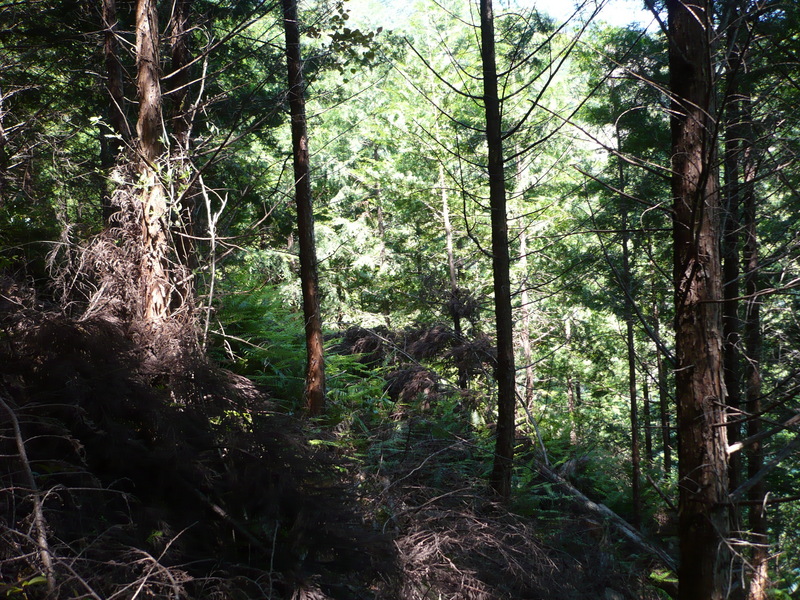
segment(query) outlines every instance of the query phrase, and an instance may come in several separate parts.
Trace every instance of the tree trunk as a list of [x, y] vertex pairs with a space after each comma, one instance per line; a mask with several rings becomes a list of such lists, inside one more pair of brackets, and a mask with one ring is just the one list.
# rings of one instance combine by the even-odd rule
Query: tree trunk
[[501, 498], [509, 499], [511, 491], [511, 479], [515, 437], [515, 371], [513, 341], [513, 325], [510, 286], [510, 263], [508, 243], [508, 230], [501, 127], [500, 102], [498, 94], [492, 0], [480, 0], [481, 33], [481, 50], [488, 158], [492, 236], [493, 273], [497, 342], [497, 362], [495, 375], [498, 383], [498, 413], [494, 464], [491, 476], [491, 486]]
[[710, 41], [713, 35], [710, 0], [685, 3], [680, 0], [668, 0], [670, 78], [672, 122], [672, 170], [675, 307], [676, 377], [679, 447], [679, 524], [680, 558], [679, 574], [680, 600], [721, 600], [727, 596], [730, 564], [725, 542], [729, 528], [726, 505], [728, 490], [727, 440], [722, 360], [720, 233], [720, 198], [716, 160], [714, 88]]
[[137, 131], [140, 155], [148, 165], [152, 166], [163, 153], [163, 145], [161, 140], [162, 126], [162, 97], [160, 83], [159, 58], [159, 41], [158, 18], [155, 0], [138, 0], [136, 15], [136, 46], [138, 95], [140, 101]]
[[577, 419], [576, 408], [576, 390], [578, 396], [580, 392], [580, 383], [573, 381], [572, 377], [568, 375], [567, 382], [567, 389], [568, 411], [570, 427], [569, 437], [571, 446], [577, 446], [579, 442], [576, 423]]
[[136, 49], [139, 110], [137, 126], [141, 204], [143, 253], [141, 272], [144, 293], [142, 315], [145, 321], [156, 323], [167, 317], [171, 289], [167, 268], [167, 241], [165, 227], [167, 208], [166, 194], [158, 173], [157, 161], [162, 157], [164, 148], [161, 140], [162, 126], [162, 100], [159, 69], [158, 20], [155, 0], [138, 0], [136, 10]]
[[[130, 139], [129, 130], [124, 113], [125, 102], [124, 97], [123, 70], [119, 58], [119, 46], [117, 42], [117, 29], [116, 0], [102, 0], [102, 15], [104, 35], [103, 51], [106, 74], [106, 89], [108, 96], [108, 125], [101, 126], [101, 166], [105, 174], [109, 173], [116, 164], [117, 159], [124, 146], [124, 140]], [[108, 224], [115, 209], [111, 205], [111, 190], [109, 185], [102, 199], [102, 212], [103, 222]]]
[[[751, 415], [758, 415], [761, 411], [761, 381], [760, 366], [762, 358], [762, 340], [760, 326], [760, 300], [757, 295], [759, 284], [759, 256], [756, 220], [756, 201], [754, 188], [755, 164], [752, 148], [746, 143], [743, 149], [744, 165], [744, 224], [745, 236], [744, 259], [746, 269], [744, 279], [747, 300], [744, 323], [746, 362], [746, 392], [747, 412]], [[767, 595], [768, 575], [767, 570], [768, 546], [766, 508], [766, 487], [763, 477], [749, 491], [750, 508], [749, 524], [754, 544], [751, 557], [752, 573], [747, 600], [764, 600]], [[763, 467], [763, 448], [760, 440], [751, 445], [748, 454], [748, 478], [755, 477]], [[748, 422], [747, 437], [756, 436], [761, 432], [761, 418], [751, 418]]]
[[[445, 181], [444, 167], [439, 163], [439, 182], [441, 194], [443, 223], [445, 232], [446, 249], [448, 264], [450, 287], [450, 295], [448, 307], [453, 324], [457, 345], [463, 343], [464, 339], [461, 323], [462, 297], [459, 289], [454, 251], [452, 224], [450, 218], [449, 201]], [[467, 389], [469, 381], [469, 373], [461, 362], [458, 366], [458, 386], [462, 389]]]
[[646, 371], [643, 381], [642, 389], [643, 397], [643, 428], [645, 436], [645, 462], [648, 467], [652, 467], [653, 457], [652, 432], [651, 419], [651, 405], [650, 390]]
[[[635, 323], [633, 281], [630, 260], [627, 199], [624, 194], [626, 183], [623, 162], [619, 156], [617, 160], [619, 199], [621, 214], [621, 230], [622, 269], [618, 276], [618, 282], [623, 289], [624, 301], [624, 313], [626, 325], [626, 342], [628, 370], [629, 411], [631, 438], [631, 496], [633, 512], [632, 523], [638, 529], [641, 525], [642, 500], [640, 484], [641, 480], [640, 433], [638, 410], [634, 321]], [[623, 136], [618, 126], [615, 133], [620, 154], [623, 150]]]
[[[738, 77], [741, 64], [736, 40], [738, 27], [730, 27], [728, 33], [731, 40], [726, 78], [727, 84], [724, 168], [725, 180], [724, 191], [725, 213], [722, 243], [723, 273], [723, 291], [725, 302], [723, 306], [724, 364], [725, 385], [727, 390], [727, 403], [734, 418], [728, 428], [729, 443], [734, 444], [741, 439], [741, 364], [739, 353], [740, 320], [739, 315], [739, 230], [741, 223], [739, 212], [740, 200], [740, 141], [742, 134]], [[734, 490], [738, 487], [742, 470], [741, 453], [730, 455], [729, 476], [729, 487]], [[737, 21], [734, 13], [732, 20]], [[732, 524], [736, 516], [732, 515]]]
[[198, 192], [196, 183], [186, 188], [192, 179], [189, 159], [192, 118], [191, 110], [187, 105], [190, 86], [190, 11], [193, 0], [174, 0], [170, 34], [171, 56], [171, 72], [167, 80], [169, 84], [170, 114], [172, 130], [171, 158], [173, 171], [176, 175], [171, 184], [173, 197], [178, 199], [178, 217], [172, 227], [172, 236], [178, 260], [185, 270], [180, 279], [181, 283], [175, 297], [185, 302], [194, 296], [194, 279], [191, 273], [198, 267], [194, 241], [194, 223], [195, 199]]
[[[622, 223], [622, 279], [621, 283], [625, 288], [625, 305], [626, 339], [628, 366], [628, 379], [631, 435], [631, 496], [633, 508], [632, 524], [638, 529], [641, 524], [641, 492], [640, 488], [641, 476], [640, 451], [640, 433], [638, 413], [635, 346], [634, 329], [633, 296], [629, 258], [629, 241], [627, 211], [623, 208]], [[622, 169], [620, 164], [620, 174]]]
[[[660, 346], [656, 343], [655, 347], [659, 397], [659, 414], [663, 459], [664, 479], [668, 478], [672, 468], [672, 459], [670, 425], [669, 400], [667, 389], [666, 375], [663, 358]], [[660, 340], [660, 313], [658, 307], [658, 300], [654, 292], [653, 305], [653, 328], [656, 338]]]
[[524, 385], [524, 402], [526, 407], [530, 408], [534, 395], [534, 375], [531, 338], [531, 300], [528, 291], [528, 266], [527, 255], [528, 251], [527, 238], [527, 229], [523, 226], [519, 234], [520, 244], [520, 267], [523, 273], [522, 284], [522, 290], [520, 295], [521, 313], [520, 335], [525, 372]]
[[297, 211], [301, 286], [302, 290], [307, 354], [307, 363], [305, 389], [305, 399], [308, 412], [313, 415], [320, 414], [324, 408], [325, 388], [324, 353], [321, 319], [310, 178], [309, 157], [304, 94], [305, 89], [300, 52], [300, 42], [296, 0], [282, 0], [288, 73], [295, 184], [295, 198]]
[[189, 146], [190, 120], [190, 113], [186, 104], [189, 89], [190, 79], [189, 65], [191, 61], [190, 48], [190, 11], [193, 0], [174, 0], [170, 34], [171, 56], [171, 72], [169, 76], [170, 119], [172, 123], [172, 132], [175, 145], [182, 154], [188, 154]]
[[[519, 237], [520, 248], [519, 267], [522, 274], [521, 281], [520, 304], [520, 319], [519, 330], [525, 371], [524, 388], [524, 406], [530, 410], [534, 394], [534, 376], [531, 337], [531, 302], [528, 290], [528, 251], [527, 228], [524, 223], [520, 226]], [[515, 196], [522, 198], [528, 184], [522, 164], [522, 154], [517, 161], [516, 184]], [[514, 154], [520, 154], [520, 146], [516, 145]], [[570, 432], [574, 434], [574, 424]], [[523, 217], [519, 217], [521, 222]]]

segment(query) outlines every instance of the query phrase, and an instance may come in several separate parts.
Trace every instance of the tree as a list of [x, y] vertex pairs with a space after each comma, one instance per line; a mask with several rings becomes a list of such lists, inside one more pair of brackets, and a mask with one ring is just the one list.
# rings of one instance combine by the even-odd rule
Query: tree
[[299, 241], [300, 273], [305, 323], [307, 358], [305, 397], [308, 410], [312, 415], [319, 414], [324, 407], [325, 387], [324, 354], [319, 295], [310, 176], [308, 142], [305, 108], [305, 88], [300, 51], [300, 41], [296, 0], [282, 0], [288, 74], [295, 187], [295, 200], [297, 212], [297, 226]]
[[[126, 140], [130, 140], [130, 133], [124, 111], [125, 106], [123, 68], [120, 61], [118, 40], [116, 0], [102, 0], [103, 48], [106, 82], [106, 88], [108, 96], [108, 126], [103, 126], [101, 132], [101, 165], [105, 173], [109, 173], [115, 164]], [[104, 193], [102, 203], [103, 220], [107, 223], [114, 209], [110, 203], [110, 193]]]
[[158, 162], [164, 151], [162, 140], [162, 98], [160, 81], [159, 33], [156, 0], [138, 0], [136, 10], [136, 39], [137, 85], [139, 104], [137, 127], [138, 174], [141, 180], [139, 191], [142, 219], [141, 283], [143, 292], [142, 305], [142, 316], [146, 322], [157, 323], [166, 318], [169, 310], [171, 290], [167, 262], [167, 234], [164, 221], [168, 210], [166, 192], [159, 175]]
[[483, 77], [483, 100], [486, 118], [486, 130], [492, 237], [492, 264], [497, 342], [497, 362], [495, 375], [498, 385], [498, 412], [496, 434], [495, 458], [491, 478], [492, 488], [503, 498], [510, 497], [512, 465], [514, 451], [516, 392], [511, 298], [510, 265], [504, 165], [500, 105], [495, 54], [494, 20], [491, 0], [480, 0], [481, 52]]
[[669, 20], [669, 41], [672, 147], [672, 171], [676, 368], [679, 450], [679, 527], [680, 549], [679, 583], [681, 600], [720, 600], [725, 598], [729, 577], [729, 561], [725, 543], [729, 526], [727, 512], [728, 477], [726, 424], [722, 361], [720, 230], [720, 194], [717, 169], [714, 72], [711, 61], [711, 39], [714, 34], [710, 0], [693, 3], [671, 0], [667, 4]]

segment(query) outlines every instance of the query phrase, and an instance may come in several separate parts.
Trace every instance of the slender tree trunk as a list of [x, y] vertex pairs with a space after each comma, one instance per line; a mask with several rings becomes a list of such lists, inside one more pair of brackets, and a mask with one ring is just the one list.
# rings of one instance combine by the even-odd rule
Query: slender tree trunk
[[498, 384], [498, 412], [494, 466], [491, 476], [491, 486], [500, 497], [509, 499], [511, 491], [511, 479], [515, 437], [515, 370], [513, 340], [513, 324], [510, 287], [510, 263], [508, 243], [508, 230], [500, 111], [495, 54], [494, 23], [492, 4], [491, 0], [480, 0], [481, 36], [481, 49], [488, 158], [492, 236], [493, 275], [497, 340], [497, 356], [496, 377]]
[[[725, 384], [732, 421], [728, 428], [729, 443], [734, 444], [741, 439], [741, 363], [739, 353], [740, 322], [739, 313], [739, 232], [741, 221], [739, 213], [740, 197], [740, 141], [742, 133], [738, 78], [741, 66], [736, 38], [738, 27], [728, 27], [728, 35], [732, 40], [728, 51], [727, 84], [724, 166], [724, 197], [725, 209], [722, 245], [724, 293], [723, 318]], [[742, 470], [741, 453], [737, 452], [730, 456], [729, 475], [729, 487], [734, 490], [738, 487]], [[736, 21], [736, 8], [732, 20]], [[737, 518], [732, 514], [732, 523]]]
[[[659, 414], [663, 459], [664, 479], [668, 478], [672, 468], [672, 460], [670, 424], [669, 399], [667, 389], [666, 373], [662, 353], [660, 348], [657, 343], [655, 348], [659, 398]], [[656, 337], [660, 336], [660, 314], [658, 306], [658, 300], [654, 293], [653, 304], [653, 329]]]
[[[117, 25], [116, 0], [102, 0], [102, 13], [104, 36], [103, 50], [106, 75], [106, 91], [108, 95], [108, 125], [101, 126], [101, 166], [104, 173], [108, 174], [116, 164], [118, 156], [124, 147], [124, 140], [129, 140], [130, 134], [124, 111], [125, 101], [124, 97], [123, 70], [119, 58], [119, 46], [117, 40]], [[111, 184], [103, 195], [102, 202], [102, 214], [104, 223], [108, 224], [115, 209], [111, 206]]]
[[674, 269], [675, 291], [676, 381], [679, 445], [679, 537], [680, 543], [679, 600], [721, 600], [727, 597], [730, 563], [725, 542], [729, 528], [726, 503], [728, 492], [727, 440], [722, 357], [720, 234], [720, 198], [716, 160], [714, 87], [710, 40], [714, 32], [711, 23], [711, 0], [699, 0], [689, 3], [678, 0], [668, 0], [669, 32], [670, 87], [672, 94], [672, 191], [674, 199]]
[[159, 38], [158, 19], [155, 0], [138, 0], [136, 10], [136, 47], [139, 112], [137, 124], [141, 199], [142, 209], [142, 236], [144, 249], [141, 269], [144, 294], [142, 315], [147, 322], [158, 322], [167, 317], [171, 288], [167, 267], [167, 240], [165, 228], [167, 205], [165, 190], [159, 177], [157, 163], [164, 151], [162, 140], [162, 101], [159, 65]]
[[631, 305], [633, 301], [632, 279], [629, 261], [629, 241], [627, 211], [623, 208], [622, 223], [622, 284], [625, 288], [625, 305], [626, 339], [628, 366], [628, 379], [631, 435], [631, 464], [632, 468], [631, 493], [633, 508], [632, 524], [638, 529], [641, 524], [641, 487], [640, 431], [638, 413], [636, 363], [634, 328], [634, 313]]
[[[453, 231], [450, 216], [449, 200], [446, 187], [444, 167], [439, 163], [439, 181], [441, 196], [443, 225], [444, 225], [450, 287], [450, 295], [448, 307], [453, 324], [457, 344], [463, 343], [464, 339], [461, 321], [462, 298], [458, 283], [458, 277], [454, 252]], [[458, 365], [458, 386], [462, 389], [467, 389], [469, 381], [469, 375], [463, 364]]]
[[[642, 507], [641, 492], [641, 480], [640, 431], [638, 411], [635, 342], [634, 319], [634, 297], [629, 245], [630, 239], [628, 217], [627, 200], [623, 194], [626, 186], [623, 162], [619, 157], [617, 161], [618, 177], [618, 188], [621, 192], [619, 200], [621, 211], [622, 232], [621, 236], [622, 256], [622, 270], [618, 277], [619, 283], [622, 287], [624, 292], [624, 313], [626, 325], [626, 342], [628, 366], [629, 411], [631, 438], [631, 497], [633, 510], [632, 523], [636, 528], [640, 528]], [[616, 132], [618, 151], [622, 153], [623, 137], [618, 126]]]
[[[525, 368], [524, 393], [524, 404], [529, 409], [533, 401], [534, 389], [534, 376], [531, 341], [531, 302], [528, 290], [528, 254], [527, 229], [520, 215], [519, 219], [522, 224], [519, 232], [520, 254], [518, 263], [521, 274], [520, 315], [519, 332]], [[515, 197], [522, 198], [528, 186], [528, 183], [519, 144], [515, 144], [515, 154], [519, 155], [516, 166]]]
[[645, 460], [648, 467], [652, 467], [653, 457], [652, 430], [651, 421], [651, 404], [650, 391], [647, 375], [643, 380], [642, 390], [643, 396], [643, 426], [645, 437]]
[[198, 265], [194, 241], [194, 222], [195, 200], [197, 193], [197, 184], [185, 189], [191, 180], [189, 157], [190, 153], [191, 111], [187, 105], [189, 96], [191, 55], [190, 50], [190, 15], [192, 0], [174, 0], [170, 34], [171, 56], [171, 72], [167, 80], [169, 84], [170, 118], [172, 129], [171, 161], [173, 170], [176, 174], [172, 182], [172, 197], [179, 199], [178, 217], [172, 227], [172, 236], [178, 260], [185, 271], [179, 278], [181, 282], [174, 299], [190, 303], [194, 295], [194, 280], [191, 273]]
[[579, 443], [576, 424], [576, 395], [579, 395], [579, 382], [575, 382], [570, 375], [567, 379], [568, 406], [568, 410], [570, 425], [570, 444], [575, 446]]
[[[746, 269], [744, 279], [745, 291], [747, 299], [744, 326], [746, 360], [746, 390], [747, 412], [751, 415], [758, 415], [761, 411], [761, 381], [760, 366], [762, 358], [762, 340], [760, 324], [760, 300], [757, 295], [759, 284], [759, 254], [756, 215], [756, 201], [754, 187], [755, 171], [753, 150], [750, 146], [743, 148], [744, 166], [744, 216], [745, 236], [744, 259]], [[753, 538], [751, 561], [753, 571], [748, 592], [748, 600], [763, 600], [767, 597], [768, 581], [767, 565], [768, 553], [767, 521], [765, 500], [767, 491], [763, 477], [749, 491], [750, 508], [749, 525]], [[763, 468], [763, 447], [759, 440], [750, 446], [748, 454], [748, 477], [753, 477]], [[752, 418], [748, 421], [747, 436], [755, 436], [761, 432], [761, 418]]]
[[300, 52], [300, 42], [296, 0], [282, 0], [289, 86], [289, 98], [294, 162], [295, 194], [298, 222], [300, 272], [304, 312], [307, 355], [305, 398], [307, 409], [311, 415], [320, 414], [324, 408], [325, 394], [324, 352], [321, 320], [310, 178], [309, 157], [304, 94], [305, 89]]
[[531, 339], [530, 333], [531, 329], [531, 320], [530, 296], [528, 292], [527, 229], [523, 226], [519, 234], [520, 244], [520, 267], [523, 273], [522, 290], [520, 295], [521, 313], [520, 333], [524, 364], [525, 365], [524, 398], [525, 406], [529, 408], [533, 402], [534, 390], [534, 376]]

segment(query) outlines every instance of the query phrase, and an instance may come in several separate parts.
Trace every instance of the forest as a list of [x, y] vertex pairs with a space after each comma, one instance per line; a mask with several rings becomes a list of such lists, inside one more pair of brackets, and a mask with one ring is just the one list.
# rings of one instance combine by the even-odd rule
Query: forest
[[567, 16], [552, 16], [534, 0], [0, 0], [0, 596], [12, 599], [426, 599], [723, 600], [800, 599], [800, 124], [800, 5], [794, 0], [641, 0], [640, 18], [624, 26], [609, 18], [619, 0], [563, 1]]

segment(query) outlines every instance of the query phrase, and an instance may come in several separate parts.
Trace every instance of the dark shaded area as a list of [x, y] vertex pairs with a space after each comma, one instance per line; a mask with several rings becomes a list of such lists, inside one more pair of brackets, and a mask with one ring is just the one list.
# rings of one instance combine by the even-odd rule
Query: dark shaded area
[[[33, 506], [35, 499], [41, 502], [59, 598], [88, 593], [105, 597], [130, 586], [158, 597], [290, 597], [301, 588], [341, 598], [366, 598], [377, 569], [388, 576], [392, 570], [391, 544], [362, 520], [353, 486], [345, 480], [347, 465], [327, 452], [307, 445], [297, 422], [271, 412], [269, 403], [248, 381], [216, 368], [195, 352], [172, 352], [172, 361], [137, 342], [134, 333], [98, 317], [77, 322], [36, 305], [34, 294], [5, 279], [2, 288], [0, 358], [3, 362], [0, 396], [18, 423], [36, 489], [32, 489], [9, 417], [3, 415], [0, 444], [7, 459], [0, 475], [0, 518], [2, 522], [2, 586], [20, 585], [42, 571]], [[43, 589], [41, 581], [26, 588], [29, 595]]]
[[[606, 526], [578, 512], [522, 516], [497, 503], [484, 484], [490, 458], [465, 420], [442, 417], [448, 401], [435, 373], [410, 363], [398, 366], [386, 382], [406, 408], [365, 433], [360, 464], [340, 456], [349, 446], [319, 433], [323, 443], [308, 444], [310, 425], [280, 414], [250, 381], [215, 367], [170, 324], [160, 336], [96, 316], [76, 321], [38, 300], [35, 292], [6, 277], [0, 281], [0, 412], [0, 451], [6, 458], [0, 478], [0, 592], [30, 598], [47, 597], [43, 555], [51, 556], [55, 587], [52, 597], [71, 597], [248, 598], [418, 599], [653, 598], [653, 590], [617, 562], [630, 548], [618, 548]], [[414, 338], [435, 346], [436, 332]], [[354, 346], [375, 336], [354, 336]], [[553, 503], [565, 508], [570, 502], [553, 497]], [[530, 489], [531, 504], [543, 505]], [[530, 494], [520, 489], [520, 502]]]
[[[584, 599], [621, 598], [654, 599], [659, 597], [648, 583], [619, 568], [619, 552], [630, 556], [630, 548], [622, 548], [606, 524], [589, 518], [579, 510], [571, 511], [571, 498], [560, 497], [558, 517], [548, 516], [543, 512], [533, 518], [514, 513], [496, 500], [486, 487], [484, 470], [489, 461], [467, 431], [446, 435], [440, 421], [413, 416], [400, 427], [385, 431], [372, 450], [382, 457], [376, 479], [383, 486], [374, 491], [372, 505], [385, 531], [394, 533], [400, 562], [398, 599], [411, 600], [434, 598], [505, 600], [563, 598]], [[527, 495], [535, 496], [532, 488]]]

